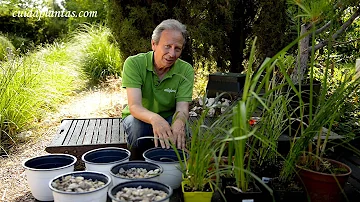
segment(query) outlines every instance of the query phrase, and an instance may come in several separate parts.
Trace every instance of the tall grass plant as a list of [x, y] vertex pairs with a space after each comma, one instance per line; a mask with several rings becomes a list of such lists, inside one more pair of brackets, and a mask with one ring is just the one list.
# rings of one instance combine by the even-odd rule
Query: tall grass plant
[[72, 43], [77, 44], [77, 50], [82, 52], [82, 56], [80, 60], [80, 67], [82, 72], [86, 79], [96, 84], [99, 81], [104, 80], [109, 76], [121, 77], [122, 67], [123, 61], [119, 49], [115, 40], [111, 33], [110, 29], [102, 25], [90, 25], [84, 24], [78, 29], [74, 32], [71, 41]]

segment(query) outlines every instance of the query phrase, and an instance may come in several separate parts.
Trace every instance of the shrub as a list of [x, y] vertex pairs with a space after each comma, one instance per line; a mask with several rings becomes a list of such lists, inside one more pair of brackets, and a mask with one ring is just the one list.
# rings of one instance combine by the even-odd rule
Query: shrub
[[7, 60], [8, 55], [9, 53], [8, 54], [8, 49], [9, 49], [13, 52], [15, 52], [15, 48], [11, 42], [5, 37], [0, 35], [0, 61]]
[[30, 53], [21, 57], [16, 57], [12, 60], [0, 63], [0, 149], [6, 150], [13, 144], [17, 143], [17, 133], [30, 128], [34, 126], [37, 121], [41, 119], [46, 112], [55, 108], [56, 104], [65, 99], [68, 94], [78, 87], [74, 82], [78, 75], [75, 70], [74, 62], [70, 55], [71, 53], [67, 51], [67, 47], [63, 44], [56, 43], [53, 45], [49, 45], [45, 47], [38, 48], [37, 52]]
[[121, 76], [122, 68], [122, 61], [119, 49], [110, 31], [107, 27], [103, 26], [84, 25], [76, 31], [73, 38], [73, 42], [79, 44], [80, 48], [83, 52], [82, 58], [80, 59], [81, 63], [81, 69], [85, 76], [91, 81], [96, 83], [100, 80], [105, 80], [107, 76]]

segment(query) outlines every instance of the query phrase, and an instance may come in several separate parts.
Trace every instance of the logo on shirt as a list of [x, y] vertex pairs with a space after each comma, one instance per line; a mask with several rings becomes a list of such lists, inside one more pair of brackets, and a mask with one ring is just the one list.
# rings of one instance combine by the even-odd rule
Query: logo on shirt
[[176, 91], [176, 90], [168, 88], [164, 89], [165, 92], [171, 93], [175, 93]]

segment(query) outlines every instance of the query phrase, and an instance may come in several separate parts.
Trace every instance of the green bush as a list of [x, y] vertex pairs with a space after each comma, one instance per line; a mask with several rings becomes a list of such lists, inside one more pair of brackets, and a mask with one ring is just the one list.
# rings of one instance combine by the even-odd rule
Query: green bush
[[72, 53], [68, 51], [66, 44], [56, 43], [53, 45], [49, 45], [45, 47], [40, 47], [36, 52], [30, 53], [21, 57], [16, 57], [12, 60], [0, 63], [0, 148], [5, 150], [13, 144], [17, 142], [17, 133], [30, 128], [34, 126], [36, 122], [42, 118], [46, 112], [55, 108], [57, 104], [65, 99], [74, 89], [78, 89], [81, 83], [74, 83], [78, 75], [76, 68], [76, 63], [71, 56]]
[[81, 69], [84, 74], [86, 78], [95, 83], [101, 80], [105, 80], [107, 76], [114, 76], [116, 77], [121, 76], [122, 68], [122, 61], [119, 49], [109, 29], [104, 26], [100, 26], [84, 25], [76, 31], [72, 42], [79, 44], [80, 48], [83, 52], [82, 58], [80, 59], [81, 65]]
[[0, 35], [0, 61], [7, 60], [8, 55], [9, 53], [7, 49], [10, 49], [13, 53], [15, 52], [15, 48], [11, 42], [5, 37]]

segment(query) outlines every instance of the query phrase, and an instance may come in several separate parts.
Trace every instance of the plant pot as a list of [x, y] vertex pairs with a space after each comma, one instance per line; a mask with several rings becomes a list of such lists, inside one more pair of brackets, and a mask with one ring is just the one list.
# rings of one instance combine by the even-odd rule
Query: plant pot
[[[143, 154], [145, 161], [151, 162], [160, 165], [163, 169], [163, 173], [159, 176], [159, 181], [170, 186], [172, 189], [176, 189], [180, 187], [182, 179], [182, 172], [180, 169], [180, 163], [175, 151], [172, 149], [155, 148], [151, 148], [151, 149], [146, 150]], [[184, 160], [183, 157], [183, 153], [184, 151], [179, 150], [179, 153], [182, 161]], [[188, 156], [187, 152], [185, 156]]]
[[[94, 171], [77, 171], [75, 172], [66, 173], [53, 178], [48, 184], [48, 185], [52, 191], [54, 197], [54, 201], [57, 202], [73, 202], [77, 201], [82, 202], [106, 202], [107, 200], [107, 194], [108, 188], [111, 183], [111, 177], [103, 173]], [[100, 181], [105, 183], [103, 186], [91, 191], [79, 192], [72, 192], [62, 191], [57, 189], [52, 186], [52, 182], [56, 180], [60, 180], [64, 177], [69, 175], [77, 177], [84, 177], [84, 179], [95, 181], [95, 180]]]
[[280, 182], [276, 179], [278, 178], [273, 178], [273, 179], [269, 181], [269, 185], [272, 190], [273, 190], [273, 195], [276, 202], [290, 202], [288, 201], [295, 202], [303, 202], [307, 201], [307, 195], [302, 186], [297, 180], [294, 180], [290, 182]]
[[51, 179], [61, 174], [70, 172], [74, 171], [74, 166], [77, 160], [74, 156], [66, 154], [50, 154], [48, 155], [40, 156], [29, 159], [23, 162], [22, 166], [25, 168], [25, 172], [27, 179], [31, 192], [35, 199], [42, 201], [54, 201], [53, 195], [51, 189], [49, 189], [48, 184]]
[[[159, 181], [159, 178], [162, 173], [163, 173], [163, 169], [161, 166], [151, 162], [141, 161], [127, 161], [129, 162], [124, 162], [116, 165], [114, 166], [110, 169], [110, 173], [113, 181], [113, 185], [117, 185], [117, 184], [129, 181], [143, 179], [154, 181]], [[152, 170], [159, 169], [160, 171], [158, 175], [155, 175], [151, 177], [145, 178], [127, 178], [117, 175], [117, 174], [122, 167], [125, 171], [126, 170], [133, 168], [143, 168], [147, 170], [147, 171]]]
[[209, 185], [211, 190], [210, 192], [201, 191], [187, 192], [184, 187], [187, 183], [187, 181], [182, 181], [182, 183], [181, 183], [184, 200], [184, 202], [210, 202], [212, 198], [212, 196], [214, 192], [211, 182]]
[[151, 188], [155, 190], [157, 190], [164, 191], [168, 196], [162, 200], [158, 200], [157, 202], [169, 202], [170, 198], [173, 193], [173, 189], [169, 186], [160, 182], [158, 182], [147, 180], [132, 180], [134, 181], [129, 181], [121, 183], [110, 188], [108, 192], [109, 197], [111, 198], [113, 202], [124, 202], [116, 198], [116, 193], [120, 191], [124, 188], [126, 187], [129, 188], [137, 188], [140, 186], [143, 188]]
[[86, 170], [89, 171], [95, 171], [102, 172], [108, 175], [110, 175], [110, 170], [113, 166], [122, 162], [128, 162], [131, 154], [129, 150], [121, 148], [113, 147], [108, 147], [106, 148], [102, 148], [91, 150], [87, 152], [82, 155], [82, 159], [85, 163]]
[[345, 168], [348, 172], [345, 174], [329, 174], [313, 171], [300, 166], [296, 166], [299, 168], [299, 176], [302, 181], [309, 196], [312, 202], [336, 202], [341, 201], [343, 188], [349, 177], [352, 171], [348, 166], [340, 162], [329, 159], [325, 159], [329, 162], [334, 165], [341, 168]]
[[248, 190], [245, 192], [241, 192], [237, 189], [233, 187], [235, 182], [235, 178], [223, 178], [222, 181], [222, 186], [224, 190], [223, 192], [225, 197], [226, 201], [230, 201], [249, 202], [260, 202], [267, 201], [268, 198], [254, 182], [249, 185], [253, 186], [253, 190]]

